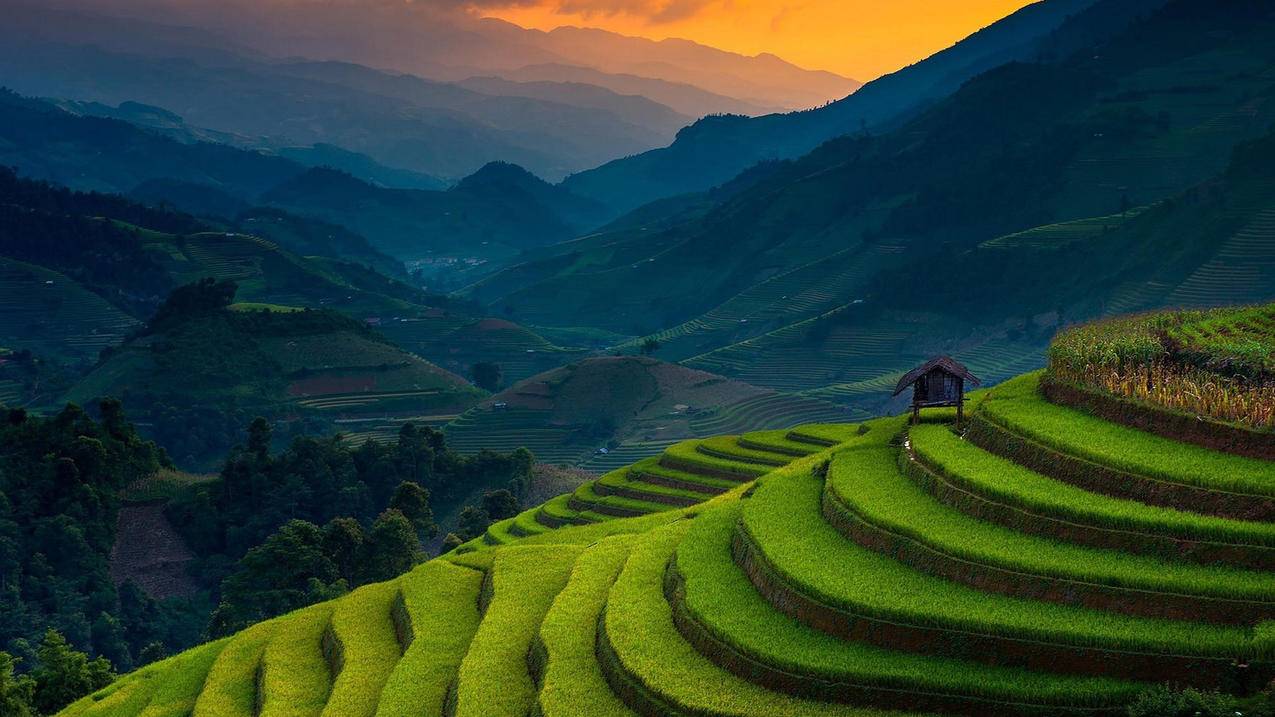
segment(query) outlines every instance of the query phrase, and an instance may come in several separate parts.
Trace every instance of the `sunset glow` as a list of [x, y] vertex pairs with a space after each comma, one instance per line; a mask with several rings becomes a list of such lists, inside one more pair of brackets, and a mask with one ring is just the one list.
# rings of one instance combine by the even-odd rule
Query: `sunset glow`
[[1031, 2], [1024, 0], [898, 0], [891, 2], [863, 0], [671, 0], [663, 2], [583, 2], [575, 0], [538, 0], [539, 4], [484, 12], [525, 27], [547, 30], [564, 25], [590, 26], [655, 39], [682, 37], [727, 50], [750, 55], [769, 51], [805, 68], [830, 70], [864, 82], [926, 57]]

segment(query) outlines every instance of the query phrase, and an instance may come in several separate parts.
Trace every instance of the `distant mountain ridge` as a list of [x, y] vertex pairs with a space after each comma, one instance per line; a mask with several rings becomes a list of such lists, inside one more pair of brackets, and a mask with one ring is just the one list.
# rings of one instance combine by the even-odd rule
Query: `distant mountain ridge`
[[646, 202], [675, 194], [702, 191], [728, 180], [759, 161], [799, 157], [834, 137], [853, 133], [881, 131], [956, 90], [965, 81], [983, 71], [1008, 61], [1033, 59], [1041, 54], [1064, 52], [1050, 38], [1069, 18], [1088, 10], [1101, 15], [1101, 21], [1089, 22], [1079, 36], [1068, 39], [1073, 44], [1116, 34], [1132, 20], [1164, 4], [1164, 0], [1044, 0], [1028, 6], [923, 61], [873, 81], [851, 95], [819, 109], [753, 118], [708, 118], [682, 130], [671, 146], [618, 160], [567, 178], [564, 183], [574, 191], [597, 199], [622, 212]]
[[[550, 184], [511, 164], [494, 165], [461, 186], [448, 191], [382, 188], [335, 169], [307, 167], [283, 157], [206, 142], [181, 142], [118, 120], [74, 115], [50, 103], [4, 92], [0, 97], [0, 163], [18, 168], [25, 176], [66, 185], [75, 189], [128, 194], [142, 188], [140, 195], [150, 202], [170, 202], [196, 213], [227, 212], [239, 204], [267, 204], [334, 224], [363, 235], [379, 251], [402, 260], [453, 256], [493, 258], [514, 256], [522, 248], [566, 240], [606, 220], [607, 212], [597, 203]], [[492, 190], [493, 181], [503, 189]]]

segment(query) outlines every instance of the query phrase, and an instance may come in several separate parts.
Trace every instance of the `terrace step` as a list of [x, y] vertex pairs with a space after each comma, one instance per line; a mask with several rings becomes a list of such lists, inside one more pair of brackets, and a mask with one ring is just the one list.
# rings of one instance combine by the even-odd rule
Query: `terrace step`
[[392, 581], [365, 586], [358, 589], [336, 605], [325, 645], [329, 644], [335, 653], [328, 657], [330, 669], [334, 676], [333, 688], [322, 713], [323, 717], [373, 717], [376, 713], [382, 689], [403, 652], [394, 620], [394, 607], [400, 596], [398, 581]]
[[686, 441], [669, 447], [660, 458], [660, 465], [671, 469], [713, 478], [743, 482], [759, 477], [769, 471], [773, 467], [746, 463], [712, 456], [698, 450], [698, 441]]
[[603, 494], [595, 490], [596, 482], [588, 482], [577, 488], [568, 501], [568, 507], [579, 512], [591, 512], [614, 517], [634, 517], [671, 509], [676, 506], [652, 500], [633, 499], [613, 494]]
[[536, 689], [529, 673], [526, 657], [534, 637], [553, 600], [566, 584], [572, 568], [581, 551], [579, 546], [509, 546], [499, 551], [487, 576], [487, 602], [482, 621], [460, 666], [452, 696], [445, 704], [445, 713], [457, 717], [526, 717], [536, 699]]
[[739, 481], [707, 477], [689, 472], [676, 470], [662, 466], [660, 457], [654, 457], [635, 464], [630, 471], [634, 478], [643, 482], [702, 494], [708, 496], [717, 495], [739, 485]]
[[1049, 403], [1037, 393], [1039, 375], [1029, 375], [996, 387], [973, 415], [967, 435], [977, 446], [1038, 472], [1087, 490], [1155, 505], [1239, 520], [1275, 521], [1275, 462], [1242, 457], [1181, 443], [1102, 420], [1085, 413]]
[[333, 609], [332, 603], [323, 603], [277, 619], [281, 622], [277, 631], [265, 648], [257, 680], [259, 713], [261, 717], [302, 717], [320, 715], [331, 691], [333, 670], [322, 648], [331, 620]]
[[633, 717], [634, 713], [612, 693], [605, 680], [595, 652], [598, 621], [605, 605], [607, 594], [627, 559], [632, 539], [629, 535], [602, 540], [581, 554], [564, 589], [558, 594], [543, 621], [528, 657], [531, 672], [539, 690], [533, 713], [540, 717], [575, 717], [583, 714], [592, 717]]
[[704, 501], [705, 494], [642, 482], [628, 469], [620, 469], [603, 476], [592, 484], [593, 491], [601, 496], [616, 496], [633, 500], [646, 501], [663, 504], [674, 507], [685, 507]]
[[761, 431], [744, 434], [737, 438], [738, 445], [742, 448], [758, 451], [764, 451], [794, 458], [804, 457], [820, 451], [830, 446], [803, 441], [792, 440], [789, 436], [790, 432], [783, 430], [775, 431]]
[[892, 446], [842, 452], [832, 460], [823, 500], [823, 516], [846, 537], [863, 546], [893, 558], [917, 570], [1000, 594], [1155, 618], [1252, 625], [1275, 616], [1275, 575], [1258, 571], [1167, 561], [1110, 550], [1101, 550], [1034, 536], [972, 518], [932, 498], [899, 471], [899, 452]]
[[663, 574], [676, 546], [690, 525], [685, 520], [640, 536], [609, 594], [599, 626], [597, 652], [599, 664], [610, 688], [635, 712], [645, 715], [696, 715], [710, 717], [756, 717], [779, 715], [790, 717], [885, 717], [885, 713], [867, 709], [848, 709], [845, 705], [805, 700], [769, 690], [740, 678], [709, 661], [684, 639], [673, 622], [672, 608], [663, 595]]
[[398, 581], [401, 596], [394, 610], [400, 642], [407, 646], [386, 681], [375, 717], [407, 717], [424, 714], [441, 715], [449, 688], [455, 681], [461, 663], [480, 624], [478, 600], [484, 576], [483, 572], [441, 560], [434, 560], [416, 568]]
[[279, 627], [279, 621], [267, 621], [255, 625], [231, 637], [214, 662], [209, 671], [193, 707], [192, 717], [255, 717], [258, 708], [256, 683], [265, 649]]
[[212, 666], [229, 640], [223, 639], [200, 646], [171, 658], [147, 665], [128, 675], [109, 687], [84, 697], [58, 713], [62, 717], [121, 717], [137, 715], [158, 715], [189, 714], [195, 705]]
[[978, 715], [994, 714], [1041, 715], [1114, 713], [1146, 685], [1112, 679], [1049, 674], [884, 649], [857, 641], [845, 641], [798, 623], [774, 608], [759, 594], [730, 556], [730, 544], [741, 506], [735, 503], [700, 515], [679, 545], [665, 577], [665, 590], [680, 632], [699, 652], [726, 669], [765, 688], [807, 698], [920, 711], [934, 711]]
[[793, 459], [793, 455], [781, 454], [765, 449], [758, 450], [744, 447], [739, 444], [736, 437], [723, 436], [705, 439], [696, 444], [696, 450], [704, 455], [736, 462], [771, 467], [779, 467], [785, 465]]
[[904, 471], [920, 486], [937, 499], [972, 516], [1022, 532], [1092, 546], [1169, 559], [1184, 559], [1208, 565], [1221, 564], [1263, 570], [1275, 570], [1275, 524], [1232, 520], [1154, 506], [1083, 490], [1030, 470], [981, 449], [942, 426], [921, 425], [911, 428], [908, 449], [916, 465]]
[[860, 427], [858, 424], [808, 424], [791, 429], [787, 432], [786, 438], [792, 441], [809, 444], [826, 448], [848, 441], [856, 436]]
[[1274, 671], [1275, 642], [1261, 632], [1232, 626], [1143, 618], [988, 593], [922, 573], [846, 539], [821, 518], [822, 483], [812, 475], [795, 474], [764, 482], [746, 503], [733, 543], [736, 559], [760, 592], [781, 611], [817, 629], [845, 639], [862, 640], [884, 648], [919, 650], [935, 655], [1036, 670], [1199, 685], [1263, 683]]
[[536, 521], [548, 529], [552, 529], [572, 525], [579, 525], [594, 522], [577, 511], [569, 507], [569, 503], [572, 498], [572, 494], [565, 494], [546, 502], [539, 507], [535, 514]]

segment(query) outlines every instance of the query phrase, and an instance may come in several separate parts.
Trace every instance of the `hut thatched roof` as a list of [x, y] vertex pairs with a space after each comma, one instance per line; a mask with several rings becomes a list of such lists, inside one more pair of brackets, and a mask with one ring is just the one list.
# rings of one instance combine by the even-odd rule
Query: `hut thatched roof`
[[939, 368], [953, 375], [958, 376], [975, 386], [981, 385], [981, 381], [962, 364], [949, 356], [944, 355], [933, 358], [922, 365], [910, 371], [900, 379], [892, 395], [897, 396], [918, 379], [935, 368]]

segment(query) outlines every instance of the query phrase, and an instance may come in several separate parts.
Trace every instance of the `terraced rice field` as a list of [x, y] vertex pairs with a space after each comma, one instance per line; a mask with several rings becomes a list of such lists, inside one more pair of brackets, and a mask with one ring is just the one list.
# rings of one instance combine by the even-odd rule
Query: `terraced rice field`
[[883, 252], [873, 247], [844, 250], [763, 281], [696, 318], [672, 328], [619, 345], [620, 350], [635, 348], [648, 338], [653, 338], [661, 343], [661, 356], [675, 361], [701, 353], [704, 346], [738, 337], [752, 336], [776, 325], [790, 324], [826, 312], [855, 299], [855, 293], [863, 290], [869, 275], [883, 264]]
[[1275, 285], [1275, 209], [1267, 209], [1258, 213], [1251, 222], [1221, 244], [1213, 258], [1200, 267], [1167, 296], [1168, 304], [1176, 306], [1216, 306], [1269, 300], [1271, 287]]
[[21, 397], [23, 390], [22, 384], [17, 381], [11, 380], [0, 380], [0, 405], [17, 405]]
[[[823, 387], [830, 384], [866, 380], [902, 368], [913, 358], [902, 350], [911, 333], [904, 329], [884, 326], [873, 328], [837, 326], [815, 347], [805, 339], [817, 320], [811, 319], [789, 325], [761, 336], [687, 359], [685, 365], [739, 379], [752, 384], [780, 390], [801, 391]], [[839, 311], [853, 310], [852, 306]], [[831, 313], [822, 320], [830, 320]]]
[[521, 447], [531, 450], [540, 462], [574, 464], [578, 463], [593, 452], [595, 445], [578, 439], [571, 428], [544, 427], [548, 423], [542, 412], [512, 408], [503, 410], [485, 406], [480, 406], [465, 413], [447, 425], [445, 430], [449, 445], [455, 450], [466, 453], [475, 453], [480, 450], [509, 451]]
[[[554, 425], [550, 420], [551, 412], [510, 406], [502, 409], [487, 405], [481, 405], [461, 415], [446, 427], [449, 443], [458, 450], [471, 453], [484, 449], [504, 451], [525, 447], [532, 451], [540, 462], [575, 465], [601, 472], [622, 468], [643, 459], [658, 455], [681, 439], [658, 440], [636, 439], [605, 450], [601, 440], [588, 437], [588, 425]], [[840, 407], [822, 400], [769, 391], [707, 412], [695, 414], [689, 421], [690, 436], [710, 436], [725, 433], [740, 433], [754, 430], [787, 428], [805, 423], [843, 421], [855, 415]]]
[[139, 327], [140, 323], [99, 296], [85, 289], [63, 275], [37, 266], [0, 258], [0, 345], [12, 349], [30, 349], [39, 354], [66, 357], [71, 360], [95, 361], [102, 349], [118, 345], [128, 333]]
[[1262, 688], [1275, 674], [1275, 522], [1221, 514], [1208, 501], [1168, 506], [1163, 495], [1178, 489], [1226, 493], [1229, 508], [1266, 506], [1275, 492], [1275, 463], [1174, 443], [1046, 400], [1029, 374], [980, 395], [964, 436], [940, 412], [912, 427], [901, 416], [852, 424], [825, 423], [679, 443], [491, 528], [487, 535], [396, 579], [268, 622], [141, 670], [68, 708], [64, 714], [110, 717], [192, 713], [194, 717], [276, 715], [511, 715], [631, 717], [638, 715], [772, 716], [999, 715], [1118, 715], [1146, 687], [1167, 682], [1243, 692]]
[[441, 314], [433, 317], [390, 321], [380, 327], [381, 332], [401, 346], [445, 368], [461, 375], [467, 375], [472, 364], [478, 361], [491, 361], [500, 364], [504, 382], [508, 385], [569, 362], [583, 352], [557, 346], [527, 328], [503, 320], [489, 319], [476, 320], [470, 317]]
[[995, 238], [982, 243], [979, 248], [990, 249], [1006, 249], [1021, 248], [1052, 249], [1059, 248], [1074, 242], [1094, 239], [1118, 228], [1126, 222], [1142, 213], [1147, 207], [1139, 207], [1120, 214], [1080, 219], [1036, 227], [1028, 230]]

